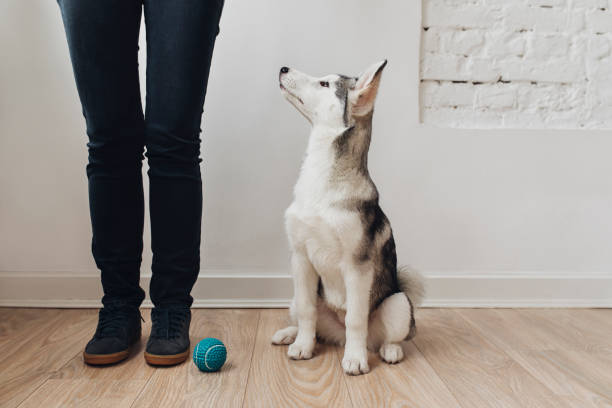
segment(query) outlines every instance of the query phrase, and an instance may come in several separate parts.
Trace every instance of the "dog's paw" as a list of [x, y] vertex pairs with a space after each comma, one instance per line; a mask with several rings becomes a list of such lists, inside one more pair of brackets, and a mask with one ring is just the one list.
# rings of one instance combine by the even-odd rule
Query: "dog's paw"
[[342, 362], [342, 366], [344, 370], [344, 372], [350, 375], [356, 375], [365, 374], [370, 371], [367, 358], [367, 352], [364, 350], [363, 352], [355, 353], [349, 353], [345, 352]]
[[307, 344], [297, 341], [289, 346], [287, 354], [289, 358], [296, 360], [303, 360], [312, 358], [314, 348], [314, 344]]
[[294, 342], [297, 335], [298, 329], [296, 326], [290, 326], [283, 329], [279, 330], [273, 335], [271, 340], [273, 344], [278, 345], [286, 345], [291, 344]]
[[390, 364], [394, 364], [400, 362], [404, 357], [402, 348], [400, 344], [394, 343], [390, 343], [388, 344], [384, 344], [380, 347], [379, 352], [380, 355], [383, 360], [384, 361]]

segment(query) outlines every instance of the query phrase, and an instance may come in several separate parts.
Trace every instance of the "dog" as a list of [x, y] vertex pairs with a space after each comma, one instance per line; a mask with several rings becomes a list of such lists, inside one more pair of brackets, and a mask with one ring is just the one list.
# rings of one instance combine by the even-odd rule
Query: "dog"
[[386, 60], [372, 65], [358, 77], [332, 75], [316, 78], [286, 67], [281, 68], [279, 78], [281, 93], [312, 125], [306, 153], [294, 191], [294, 200], [285, 212], [285, 224], [291, 251], [291, 262], [294, 286], [294, 296], [290, 309], [291, 325], [278, 331], [272, 337], [272, 344], [289, 345], [288, 356], [292, 359], [311, 359], [317, 340], [345, 346], [342, 367], [347, 374], [357, 375], [369, 372], [367, 349], [377, 352], [386, 363], [397, 363], [403, 359], [402, 340], [411, 339], [415, 332], [414, 310], [424, 296], [422, 277], [408, 267], [398, 269], [395, 244], [390, 223], [380, 207], [378, 190], [369, 175], [367, 161], [372, 129], [373, 108]]

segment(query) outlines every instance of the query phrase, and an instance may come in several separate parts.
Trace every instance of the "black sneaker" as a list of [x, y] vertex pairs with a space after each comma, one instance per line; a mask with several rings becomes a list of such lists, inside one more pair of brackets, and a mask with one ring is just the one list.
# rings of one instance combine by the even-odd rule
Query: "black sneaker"
[[190, 349], [189, 330], [191, 315], [190, 308], [186, 306], [172, 306], [170, 307], [155, 307], [151, 312], [152, 326], [151, 335], [147, 343], [144, 355], [146, 362], [152, 365], [173, 365], [181, 363], [188, 358]]
[[83, 355], [85, 363], [93, 365], [106, 365], [116, 363], [127, 358], [131, 347], [141, 338], [141, 316], [138, 308], [131, 306], [111, 306], [100, 309], [98, 323], [96, 331], [93, 337], [86, 346]]

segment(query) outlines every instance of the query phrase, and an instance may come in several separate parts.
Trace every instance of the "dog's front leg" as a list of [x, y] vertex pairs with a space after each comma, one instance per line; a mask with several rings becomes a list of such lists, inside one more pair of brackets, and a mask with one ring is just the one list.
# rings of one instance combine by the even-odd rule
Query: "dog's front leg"
[[288, 356], [293, 359], [310, 359], [313, 353], [316, 341], [317, 307], [317, 288], [319, 279], [314, 268], [308, 259], [304, 254], [298, 252], [294, 252], [291, 260], [293, 272], [294, 291], [295, 301], [295, 310], [298, 326], [298, 332], [295, 340], [289, 347], [288, 352]]
[[344, 356], [342, 362], [343, 369], [347, 374], [356, 375], [363, 374], [369, 372], [369, 368], [367, 354], [367, 347], [368, 325], [370, 292], [372, 281], [372, 273], [368, 271], [360, 270], [353, 268], [347, 268], [344, 273], [344, 277], [346, 290], [346, 314], [345, 318], [346, 334], [346, 340]]

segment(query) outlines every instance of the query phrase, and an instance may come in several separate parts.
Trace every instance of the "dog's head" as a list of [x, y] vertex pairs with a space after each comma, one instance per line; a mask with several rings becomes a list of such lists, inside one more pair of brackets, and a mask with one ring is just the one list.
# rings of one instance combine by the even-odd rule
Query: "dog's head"
[[318, 78], [312, 77], [294, 69], [286, 67], [281, 68], [279, 78], [281, 91], [288, 101], [294, 105], [309, 121], [314, 126], [319, 125], [338, 128], [351, 126], [358, 118], [368, 115], [373, 109], [383, 69], [388, 62], [385, 60], [372, 65], [358, 77], [351, 77], [334, 74]]

